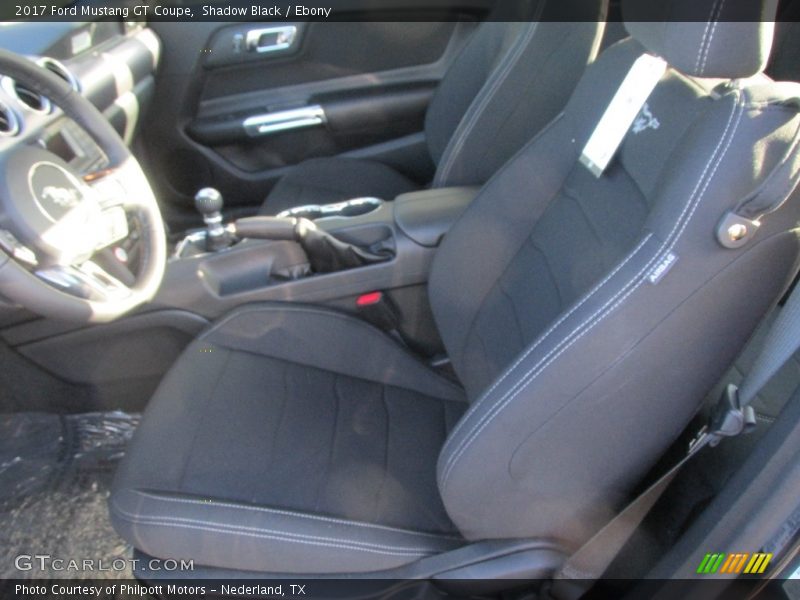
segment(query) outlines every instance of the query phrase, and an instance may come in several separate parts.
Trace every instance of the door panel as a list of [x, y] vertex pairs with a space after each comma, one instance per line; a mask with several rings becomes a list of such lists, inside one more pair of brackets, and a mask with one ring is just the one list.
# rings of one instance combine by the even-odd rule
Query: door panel
[[[164, 49], [154, 108], [143, 130], [141, 149], [169, 221], [176, 230], [195, 223], [191, 199], [198, 188], [211, 184], [220, 189], [231, 212], [241, 214], [254, 211], [277, 180], [293, 165], [307, 158], [343, 154], [381, 160], [423, 183], [431, 176], [433, 167], [424, 145], [423, 128], [425, 111], [439, 81], [483, 14], [472, 8], [461, 21], [405, 22], [218, 23], [153, 23]], [[288, 38], [270, 31], [260, 38], [262, 46], [282, 45], [275, 51], [248, 50], [248, 34], [277, 26], [296, 27]], [[253, 33], [251, 47], [260, 39]]]
[[[271, 89], [357, 74], [371, 73], [432, 63], [442, 57], [456, 23], [451, 22], [415, 23], [387, 22], [316, 22], [293, 24], [300, 28], [297, 51], [290, 57], [241, 51], [242, 63], [226, 68], [210, 68], [202, 97], [208, 99], [263, 89]], [[236, 35], [263, 28], [264, 24], [238, 24], [215, 31], [210, 47], [216, 43], [223, 46], [226, 40], [232, 45]], [[204, 57], [204, 65], [214, 64], [213, 51]]]

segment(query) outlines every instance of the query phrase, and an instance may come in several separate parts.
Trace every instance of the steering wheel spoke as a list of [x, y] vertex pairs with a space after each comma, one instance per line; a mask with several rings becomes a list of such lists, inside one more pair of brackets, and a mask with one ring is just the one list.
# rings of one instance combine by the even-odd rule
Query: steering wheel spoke
[[127, 299], [132, 293], [131, 289], [98, 265], [93, 261], [86, 261], [79, 265], [56, 265], [37, 270], [36, 275], [50, 284], [72, 295], [96, 302], [113, 302]]
[[155, 201], [149, 184], [137, 163], [133, 159], [129, 159], [119, 166], [90, 174], [84, 176], [84, 180], [94, 192], [98, 202], [102, 209], [120, 207], [132, 211], [151, 209]]
[[130, 232], [128, 224], [128, 217], [125, 209], [120, 206], [116, 206], [102, 210], [98, 218], [98, 225], [99, 231], [97, 235], [97, 244], [94, 251], [98, 251], [111, 246], [117, 244], [128, 237]]
[[84, 180], [94, 192], [97, 201], [102, 210], [119, 207], [124, 208], [128, 202], [125, 189], [117, 174], [117, 169], [110, 169], [98, 173], [94, 173], [84, 177]]

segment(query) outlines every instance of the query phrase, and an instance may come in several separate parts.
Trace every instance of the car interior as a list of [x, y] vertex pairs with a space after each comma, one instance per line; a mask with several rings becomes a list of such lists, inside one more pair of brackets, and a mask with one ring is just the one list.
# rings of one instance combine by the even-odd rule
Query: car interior
[[[458, 0], [408, 21], [367, 3], [344, 2], [337, 20], [194, 22], [168, 20], [14, 21], [0, 28], [0, 577], [86, 577], [49, 567], [23, 573], [14, 557], [46, 550], [50, 556], [137, 559], [131, 566], [90, 576], [158, 580], [332, 578], [419, 582], [433, 596], [577, 598], [591, 587], [622, 597], [644, 579], [693, 581], [706, 552], [770, 552], [775, 558], [757, 590], [771, 598], [800, 599], [791, 577], [800, 558], [800, 357], [785, 363], [746, 407], [735, 398], [788, 303], [800, 266], [800, 47], [796, 0], [560, 0], [516, 2]], [[680, 459], [708, 430], [721, 437], [683, 466], [593, 571], [571, 560]], [[732, 434], [713, 428], [721, 397], [745, 420]], [[151, 559], [191, 559], [190, 573], [146, 569]], [[570, 593], [552, 584], [558, 579], [585, 580]]]

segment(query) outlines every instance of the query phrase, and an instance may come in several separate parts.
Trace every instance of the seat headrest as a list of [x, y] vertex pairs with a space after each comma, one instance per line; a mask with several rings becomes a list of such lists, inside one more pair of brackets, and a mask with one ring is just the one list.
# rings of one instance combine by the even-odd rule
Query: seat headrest
[[649, 51], [662, 57], [674, 68], [687, 75], [708, 78], [738, 79], [753, 76], [765, 68], [772, 44], [774, 24], [778, 0], [623, 0], [622, 10], [627, 31]]

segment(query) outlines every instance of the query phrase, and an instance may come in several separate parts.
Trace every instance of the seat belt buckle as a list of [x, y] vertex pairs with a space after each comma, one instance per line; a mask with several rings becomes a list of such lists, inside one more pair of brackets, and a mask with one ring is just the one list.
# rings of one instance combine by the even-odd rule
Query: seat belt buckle
[[734, 437], [744, 433], [749, 433], [756, 425], [755, 412], [751, 406], [741, 406], [738, 387], [733, 384], [728, 384], [717, 404], [712, 411], [706, 433], [709, 437], [709, 445], [716, 446], [724, 437]]
[[398, 330], [400, 321], [397, 309], [392, 303], [385, 293], [378, 291], [363, 294], [356, 299], [356, 307], [360, 316], [380, 329], [389, 332], [393, 332]]

